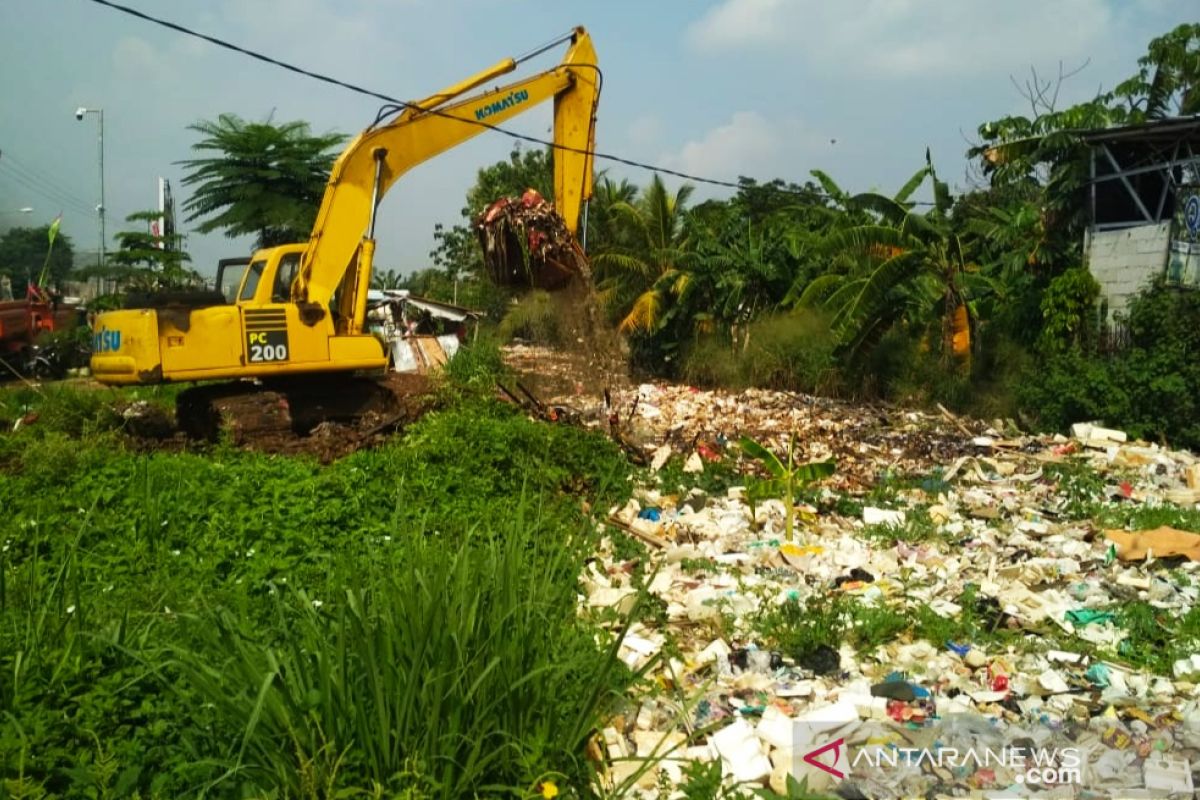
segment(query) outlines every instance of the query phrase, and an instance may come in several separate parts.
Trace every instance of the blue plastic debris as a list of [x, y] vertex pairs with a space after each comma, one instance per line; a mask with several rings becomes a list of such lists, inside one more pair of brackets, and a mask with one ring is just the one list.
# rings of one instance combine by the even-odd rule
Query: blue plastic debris
[[1108, 666], [1102, 663], [1094, 663], [1089, 667], [1085, 673], [1085, 677], [1095, 686], [1099, 688], [1107, 688], [1110, 684], [1110, 670]]
[[661, 509], [657, 507], [648, 507], [639, 511], [638, 518], [655, 522], [661, 521]]

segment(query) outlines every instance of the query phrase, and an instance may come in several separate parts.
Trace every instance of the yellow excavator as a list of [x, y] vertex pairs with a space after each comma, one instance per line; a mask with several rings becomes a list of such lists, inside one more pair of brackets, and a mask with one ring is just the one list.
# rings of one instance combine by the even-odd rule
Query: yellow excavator
[[[363, 381], [363, 372], [382, 375], [389, 365], [389, 347], [367, 329], [367, 304], [375, 246], [376, 213], [380, 201], [400, 176], [412, 168], [549, 99], [553, 99], [554, 181], [555, 207], [573, 236], [592, 191], [595, 124], [601, 77], [590, 35], [582, 27], [520, 59], [508, 58], [421, 101], [382, 108], [376, 120], [347, 146], [334, 165], [308, 242], [260, 249], [247, 260], [233, 301], [206, 305], [175, 301], [102, 313], [95, 319], [91, 373], [102, 383], [114, 385], [233, 379], [233, 383], [188, 390], [180, 396], [180, 423], [190, 434], [211, 435], [223, 402], [230, 407], [239, 397], [273, 392], [259, 408], [277, 409], [274, 423], [280, 428], [309, 427], [338, 412], [349, 417], [388, 402], [377, 381]], [[570, 44], [558, 66], [506, 85], [463, 96], [516, 69], [520, 63], [561, 44]], [[300, 404], [314, 407], [299, 419]]]

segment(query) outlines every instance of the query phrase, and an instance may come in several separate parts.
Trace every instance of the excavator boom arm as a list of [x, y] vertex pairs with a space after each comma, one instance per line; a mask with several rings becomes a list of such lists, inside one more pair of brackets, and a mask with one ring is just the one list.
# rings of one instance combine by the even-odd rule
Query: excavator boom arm
[[[576, 232], [583, 203], [591, 197], [595, 117], [601, 79], [591, 38], [582, 27], [573, 30], [570, 48], [557, 68], [460, 100], [455, 98], [497, 76], [513, 70], [518, 62], [509, 59], [408, 107], [388, 123], [366, 129], [345, 149], [334, 165], [298, 275], [292, 287], [292, 299], [298, 302], [325, 306], [361, 257], [374, 207], [391, 186], [408, 170], [549, 99], [554, 98], [554, 184], [556, 208], [572, 232]], [[353, 283], [361, 294], [368, 283], [360, 276]]]

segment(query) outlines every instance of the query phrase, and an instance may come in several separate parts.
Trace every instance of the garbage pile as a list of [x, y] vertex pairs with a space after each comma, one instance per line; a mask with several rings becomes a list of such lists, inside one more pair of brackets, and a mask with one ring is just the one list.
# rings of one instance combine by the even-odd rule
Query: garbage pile
[[[623, 431], [647, 447], [671, 446], [673, 453], [686, 455], [695, 452], [708, 459], [744, 435], [783, 448], [789, 435], [796, 433], [800, 460], [822, 460], [833, 457], [838, 461], [837, 487], [846, 489], [873, 485], [881, 472], [910, 472], [942, 464], [965, 455], [987, 455], [989, 447], [976, 443], [957, 418], [883, 406], [865, 406], [800, 394], [753, 389], [737, 393], [706, 391], [683, 385], [657, 386], [646, 384], [617, 391], [614, 400], [618, 412], [627, 420]], [[1012, 440], [991, 439], [998, 450], [1016, 447]]]
[[[1128, 440], [1122, 432], [1083, 423], [1068, 436], [1031, 436], [1005, 421], [985, 422], [884, 407], [861, 407], [777, 391], [711, 392], [684, 386], [643, 385], [615, 391], [608, 423], [643, 450], [658, 479], [640, 487], [627, 505], [611, 510], [603, 546], [581, 581], [582, 611], [613, 623], [641, 601], [652, 610], [623, 637], [619, 656], [633, 669], [648, 668], [653, 680], [601, 734], [609, 786], [631, 797], [674, 797], [706, 764], [746, 795], [765, 786], [783, 795], [800, 780], [809, 792], [846, 797], [1193, 797], [1200, 760], [1200, 683], [1199, 536], [1153, 520], [1186, 519], [1200, 497], [1200, 462], [1192, 454]], [[778, 496], [756, 496], [763, 469], [736, 444], [747, 435], [784, 457], [794, 431], [797, 462], [835, 458], [835, 476], [800, 489], [790, 512]]]
[[500, 198], [487, 207], [476, 219], [474, 225], [483, 251], [485, 265], [492, 280], [500, 285], [553, 291], [568, 285], [574, 277], [590, 281], [586, 260], [578, 243], [553, 205], [533, 189], [528, 189], [520, 198]]

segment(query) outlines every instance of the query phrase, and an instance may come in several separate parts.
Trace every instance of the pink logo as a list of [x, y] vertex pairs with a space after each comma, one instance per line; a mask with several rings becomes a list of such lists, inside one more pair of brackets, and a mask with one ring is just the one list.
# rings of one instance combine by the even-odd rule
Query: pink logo
[[[844, 742], [844, 737], [839, 739], [807, 753], [802, 756], [803, 761], [824, 771], [840, 779], [845, 778], [844, 773], [835, 768], [841, 757], [841, 747]], [[829, 750], [833, 750], [833, 756], [832, 765], [828, 765], [817, 760], [817, 757]]]

